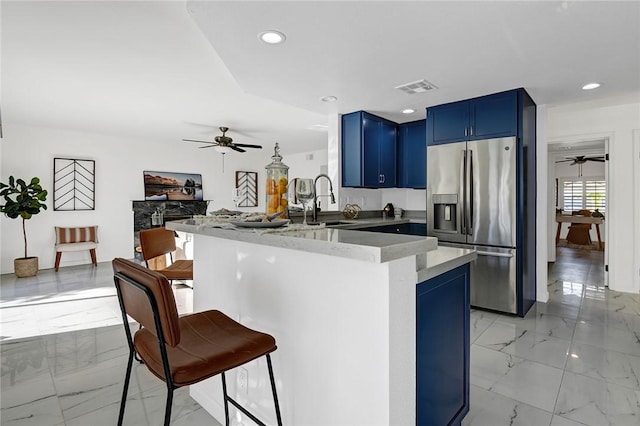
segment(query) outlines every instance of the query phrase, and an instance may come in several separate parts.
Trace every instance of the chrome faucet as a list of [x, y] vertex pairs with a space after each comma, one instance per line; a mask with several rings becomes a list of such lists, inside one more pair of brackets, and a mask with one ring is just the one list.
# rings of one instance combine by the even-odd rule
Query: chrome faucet
[[317, 222], [317, 215], [319, 208], [317, 204], [318, 196], [317, 186], [317, 182], [319, 178], [324, 177], [328, 180], [330, 193], [329, 195], [332, 204], [336, 204], [335, 197], [333, 191], [332, 182], [330, 178], [327, 174], [319, 174], [314, 181], [314, 192], [313, 209], [313, 213], [312, 218], [313, 222]]

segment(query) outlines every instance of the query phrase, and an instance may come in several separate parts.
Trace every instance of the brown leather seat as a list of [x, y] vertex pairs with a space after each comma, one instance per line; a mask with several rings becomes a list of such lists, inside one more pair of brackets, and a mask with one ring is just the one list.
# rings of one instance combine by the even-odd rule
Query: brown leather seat
[[170, 280], [193, 280], [193, 260], [178, 260], [174, 261], [172, 253], [176, 250], [175, 236], [173, 231], [161, 227], [142, 231], [141, 230], [139, 235], [142, 254], [148, 268], [149, 266], [148, 260], [169, 254], [172, 262], [168, 267], [157, 271]]
[[[122, 424], [133, 359], [136, 352], [151, 372], [167, 384], [168, 391], [164, 424], [169, 425], [173, 392], [176, 388], [196, 383], [221, 373], [224, 398], [226, 425], [229, 425], [228, 401], [261, 426], [265, 424], [227, 395], [225, 371], [266, 355], [278, 424], [282, 425], [270, 355], [277, 348], [275, 340], [271, 335], [252, 330], [231, 319], [220, 311], [214, 310], [178, 317], [173, 291], [163, 275], [128, 260], [117, 258], [113, 260], [114, 279], [121, 308], [130, 351], [121, 404], [118, 425]], [[139, 322], [142, 327], [132, 338], [127, 315]]]

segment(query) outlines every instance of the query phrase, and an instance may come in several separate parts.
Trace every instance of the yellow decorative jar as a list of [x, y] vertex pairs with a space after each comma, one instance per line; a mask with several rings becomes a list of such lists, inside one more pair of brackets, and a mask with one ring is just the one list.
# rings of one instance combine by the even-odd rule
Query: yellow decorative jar
[[266, 171], [266, 214], [272, 214], [280, 212], [284, 212], [281, 218], [286, 218], [288, 202], [287, 196], [288, 178], [288, 171], [289, 167], [282, 162], [282, 157], [280, 154], [280, 149], [277, 142], [274, 148], [274, 154], [272, 157], [272, 162], [265, 167]]

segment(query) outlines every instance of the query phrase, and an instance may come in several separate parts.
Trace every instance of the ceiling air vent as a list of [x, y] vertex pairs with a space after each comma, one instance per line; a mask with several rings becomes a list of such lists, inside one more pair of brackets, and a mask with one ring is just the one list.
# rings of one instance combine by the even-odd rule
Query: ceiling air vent
[[424, 80], [420, 80], [395, 87], [395, 88], [403, 91], [408, 94], [412, 94], [421, 93], [437, 88], [435, 85], [423, 79]]

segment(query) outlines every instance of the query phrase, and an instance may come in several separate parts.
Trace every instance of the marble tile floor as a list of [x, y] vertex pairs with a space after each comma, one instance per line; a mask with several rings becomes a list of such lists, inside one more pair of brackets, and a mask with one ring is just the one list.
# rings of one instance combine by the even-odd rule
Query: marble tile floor
[[476, 310], [471, 312], [471, 410], [462, 423], [466, 426], [517, 425], [542, 425], [559, 426], [592, 425], [640, 426], [640, 296], [616, 292], [604, 287], [603, 252], [558, 248], [557, 261], [549, 266], [548, 288], [550, 296], [548, 303], [537, 303], [523, 319]]
[[[613, 292], [603, 286], [602, 252], [587, 253], [567, 248], [558, 253], [558, 261], [549, 268], [549, 302], [535, 305], [524, 319], [477, 310], [471, 313], [471, 410], [462, 423], [466, 426], [530, 425], [534, 426], [609, 425], [640, 426], [640, 296]], [[57, 275], [42, 272], [31, 290], [9, 276], [1, 276], [0, 309], [3, 339], [0, 343], [2, 364], [1, 425], [115, 425], [126, 362], [126, 341], [120, 321], [106, 317], [104, 325], [97, 319], [85, 323], [84, 327], [69, 332], [59, 311], [55, 325], [40, 324], [44, 316], [35, 318], [32, 333], [5, 332], [5, 309], [36, 308], [69, 302], [88, 306], [90, 301], [107, 301], [115, 296], [106, 294], [112, 287], [110, 263], [96, 267], [62, 268]], [[136, 365], [132, 380], [125, 421], [127, 425], [156, 425], [161, 423], [166, 388], [142, 366]], [[217, 424], [188, 394], [188, 390], [182, 389], [175, 394], [172, 424], [193, 426]], [[188, 311], [190, 290], [185, 290], [182, 310]], [[71, 310], [72, 324], [82, 310]], [[89, 298], [74, 301], [73, 292]]]
[[[41, 270], [35, 277], [18, 278], [13, 274], [0, 274], [0, 342], [21, 338], [113, 325], [122, 325], [122, 317], [113, 282], [113, 274], [110, 262], [100, 262], [96, 268], [91, 265], [83, 265], [61, 268], [57, 273], [53, 269]], [[177, 281], [173, 286], [179, 313], [188, 313], [193, 311], [191, 288]]]
[[[128, 350], [110, 262], [103, 262], [96, 267], [86, 265], [41, 271], [36, 277], [18, 279], [12, 274], [0, 275], [0, 356], [2, 365], [0, 401], [0, 425], [7, 425], [97, 426], [115, 424], [118, 414]], [[135, 363], [129, 390], [124, 425], [157, 425], [162, 423], [167, 387], [143, 366]], [[216, 421], [189, 396], [187, 387], [175, 391], [171, 425], [217, 425]], [[192, 312], [192, 289], [178, 282], [173, 288], [180, 315]]]

